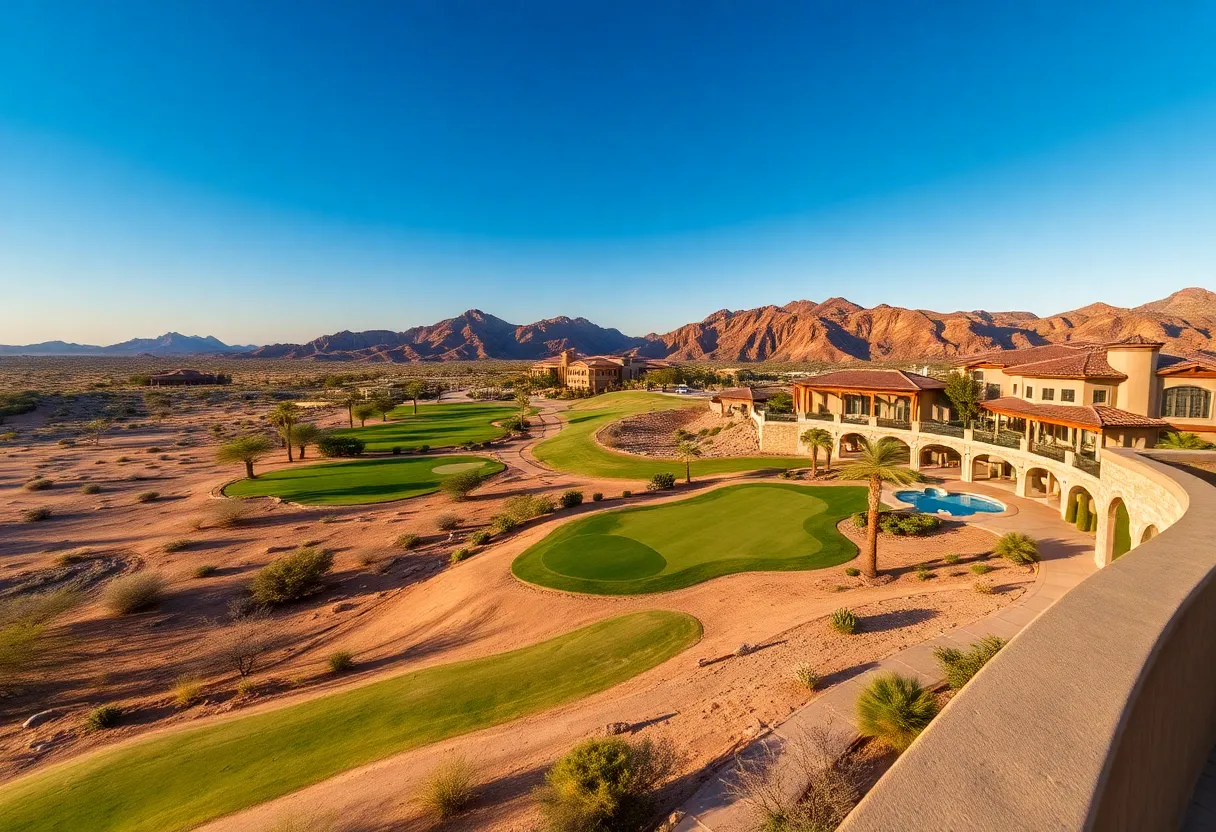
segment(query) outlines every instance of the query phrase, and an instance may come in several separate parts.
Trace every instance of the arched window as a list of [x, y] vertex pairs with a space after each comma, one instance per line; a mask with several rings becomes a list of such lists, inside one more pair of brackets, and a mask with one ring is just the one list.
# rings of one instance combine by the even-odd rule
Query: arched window
[[1164, 394], [1164, 410], [1163, 415], [1167, 418], [1208, 419], [1211, 411], [1211, 392], [1202, 388], [1192, 386], [1168, 387]]

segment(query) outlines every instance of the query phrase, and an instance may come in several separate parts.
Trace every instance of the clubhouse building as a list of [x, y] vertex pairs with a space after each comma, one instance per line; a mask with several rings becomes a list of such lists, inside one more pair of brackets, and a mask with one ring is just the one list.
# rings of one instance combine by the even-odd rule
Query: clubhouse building
[[556, 356], [540, 360], [530, 368], [530, 375], [535, 378], [552, 377], [555, 385], [576, 390], [598, 393], [620, 388], [627, 382], [638, 380], [648, 371], [672, 366], [669, 362], [626, 355], [581, 355], [572, 349], [566, 349]]

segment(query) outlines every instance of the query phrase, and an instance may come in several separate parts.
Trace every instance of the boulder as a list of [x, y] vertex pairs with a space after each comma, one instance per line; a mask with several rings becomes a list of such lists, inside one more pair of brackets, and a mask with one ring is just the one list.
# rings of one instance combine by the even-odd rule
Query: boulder
[[55, 709], [49, 709], [36, 713], [27, 718], [22, 724], [22, 728], [27, 729], [31, 729], [57, 718], [59, 715]]

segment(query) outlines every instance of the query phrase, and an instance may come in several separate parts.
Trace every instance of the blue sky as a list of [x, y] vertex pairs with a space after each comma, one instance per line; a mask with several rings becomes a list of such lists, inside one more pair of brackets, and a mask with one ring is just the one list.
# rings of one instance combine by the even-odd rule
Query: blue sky
[[61, 339], [104, 343], [173, 329], [242, 343], [304, 340], [341, 329], [406, 328], [478, 307], [518, 323], [561, 314], [582, 315], [633, 334], [669, 329], [717, 310], [829, 297], [939, 309], [1028, 309], [1045, 315], [1098, 300], [1132, 306], [1189, 285], [1216, 284], [1216, 1], [1087, 3], [739, 2], [577, 2], [433, 0], [322, 3], [7, 0], [0, 16], [0, 344]]

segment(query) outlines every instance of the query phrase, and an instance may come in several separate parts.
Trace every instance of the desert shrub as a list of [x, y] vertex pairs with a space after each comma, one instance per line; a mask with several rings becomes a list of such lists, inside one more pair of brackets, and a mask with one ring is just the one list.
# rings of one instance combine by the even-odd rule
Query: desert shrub
[[106, 606], [112, 614], [119, 615], [131, 614], [153, 608], [162, 601], [165, 593], [166, 582], [163, 576], [154, 572], [138, 572], [114, 578], [103, 589], [103, 599]]
[[847, 576], [852, 577], [856, 577], [860, 575], [860, 569], [855, 567], [847, 567], [844, 571]]
[[954, 565], [959, 563], [961, 559], [958, 554], [951, 553], [943, 556], [943, 562], [948, 565]]
[[600, 737], [586, 740], [578, 744], [546, 773], [545, 783], [538, 792], [540, 807], [548, 827], [553, 832], [590, 832], [594, 831], [633, 832], [644, 828], [654, 808], [654, 794], [660, 784], [675, 771], [676, 757], [670, 744], [644, 740], [632, 743], [618, 737]]
[[[889, 534], [901, 536], [919, 536], [927, 534], [940, 528], [941, 519], [935, 515], [920, 513], [911, 513], [880, 511], [878, 517], [878, 523], [880, 531]], [[868, 511], [861, 511], [854, 514], [852, 519], [856, 528], [866, 528], [868, 521]]]
[[1006, 640], [992, 634], [971, 644], [969, 649], [965, 651], [950, 647], [938, 647], [934, 649], [934, 655], [942, 670], [949, 688], [956, 690], [960, 689], [1006, 644]]
[[454, 564], [462, 561], [470, 556], [470, 550], [466, 548], [460, 548], [453, 551], [450, 556], [450, 563]]
[[209, 526], [217, 528], [233, 528], [241, 525], [248, 516], [248, 512], [243, 504], [234, 500], [223, 500], [213, 502], [205, 514], [195, 519], [193, 524], [197, 531]]
[[429, 444], [423, 444], [417, 447], [417, 453], [422, 454], [427, 453], [430, 449]]
[[340, 650], [332, 653], [327, 657], [327, 663], [331, 672], [336, 674], [344, 672], [353, 668], [354, 664], [353, 655], [350, 651], [344, 650]]
[[628, 498], [632, 496], [632, 491], [630, 490], [623, 490], [621, 494], [622, 498]]
[[22, 516], [23, 522], [40, 522], [50, 519], [52, 515], [52, 510], [44, 506], [23, 511]]
[[490, 523], [490, 527], [494, 534], [502, 534], [510, 531], [517, 527], [520, 523], [511, 515], [503, 513], [492, 516]]
[[101, 486], [95, 483], [92, 483], [81, 486], [80, 493], [88, 495], [94, 495], [100, 493], [102, 490]]
[[256, 694], [257, 690], [257, 683], [250, 679], [246, 678], [241, 678], [237, 683], [235, 690], [238, 696], [250, 696]]
[[437, 515], [434, 521], [436, 528], [441, 531], [451, 531], [459, 526], [460, 520], [458, 515], [451, 513], [442, 513]]
[[155, 501], [160, 497], [159, 492], [153, 490], [141, 492], [135, 496], [138, 503], [147, 503]]
[[203, 684], [195, 677], [182, 677], [177, 680], [173, 689], [174, 704], [177, 709], [183, 710], [193, 706], [202, 698]]
[[436, 767], [427, 777], [418, 798], [419, 802], [433, 815], [442, 820], [458, 815], [469, 807], [476, 796], [476, 774], [471, 764], [464, 757], [454, 757]]
[[402, 451], [402, 446], [393, 446], [391, 449], [391, 455], [401, 455]]
[[28, 491], [40, 491], [50, 489], [53, 485], [53, 481], [43, 477], [35, 477], [24, 484], [23, 488]]
[[975, 574], [981, 576], [993, 571], [994, 567], [986, 563], [980, 562], [971, 565], [970, 570]]
[[482, 484], [482, 476], [477, 470], [467, 470], [452, 474], [441, 481], [440, 488], [448, 497], [455, 501], [461, 501], [467, 498], [470, 493]]
[[407, 550], [415, 548], [419, 544], [420, 540], [419, 535], [411, 533], [405, 533], [398, 536], [394, 541], [396, 546]]
[[219, 571], [217, 566], [210, 564], [206, 564], [196, 567], [191, 573], [193, 578], [202, 579], [215, 575]]
[[0, 432], [0, 441], [10, 441], [14, 440], [18, 437], [18, 433], [15, 431], [7, 431], [3, 432]]
[[540, 516], [552, 513], [555, 509], [554, 499], [547, 495], [517, 495], [506, 500], [504, 504], [504, 514], [513, 519], [517, 525]]
[[807, 662], [798, 662], [792, 669], [793, 678], [802, 686], [811, 691], [815, 690], [820, 682], [820, 677], [811, 664]]
[[903, 752], [938, 713], [938, 704], [933, 692], [923, 687], [915, 678], [890, 673], [877, 676], [859, 695], [856, 705], [858, 730], [864, 735], [872, 737], [890, 746], [897, 752]]
[[988, 595], [992, 595], [995, 591], [992, 585], [984, 581], [976, 581], [973, 586], [974, 591], [979, 594]]
[[654, 491], [673, 489], [675, 486], [675, 475], [672, 473], [658, 473], [651, 478], [647, 486], [647, 490]]
[[164, 544], [162, 548], [165, 553], [172, 553], [184, 550], [193, 544], [193, 540], [183, 538], [169, 541]]
[[1076, 502], [1075, 509], [1070, 507], [1069, 512], [1073, 517], [1077, 529], [1081, 531], [1089, 531], [1091, 516], [1089, 505], [1089, 498], [1085, 493], [1081, 492], [1076, 495]]
[[565, 491], [561, 494], [558, 501], [562, 508], [572, 508], [582, 504], [584, 498], [582, 492], [574, 489]]
[[489, 543], [492, 537], [491, 533], [486, 530], [479, 530], [471, 535], [469, 539], [472, 544], [480, 546], [483, 546]]
[[915, 567], [916, 576], [919, 580], [926, 581], [934, 577], [934, 574], [930, 568], [925, 564], [920, 564]]
[[604, 496], [602, 492], [592, 492], [592, 502], [599, 502], [603, 500]]
[[1006, 533], [999, 538], [994, 548], [995, 554], [1019, 565], [1028, 565], [1039, 560], [1037, 548], [1037, 540], [1023, 533], [1014, 531]]
[[79, 601], [80, 595], [72, 590], [60, 590], [32, 595], [15, 596], [0, 601], [0, 679], [8, 679], [28, 668], [47, 646], [45, 628], [55, 617], [69, 609]]
[[90, 730], [102, 730], [114, 727], [121, 721], [122, 709], [114, 705], [103, 705], [91, 710], [86, 718], [86, 727]]
[[363, 454], [366, 445], [362, 440], [355, 437], [324, 434], [316, 441], [316, 448], [322, 456], [330, 458], [354, 457]]
[[848, 608], [839, 608], [832, 613], [829, 618], [829, 624], [832, 629], [843, 634], [852, 634], [856, 633], [858, 625], [856, 616]]
[[254, 578], [250, 586], [251, 597], [259, 604], [268, 605], [281, 604], [300, 599], [319, 591], [322, 587], [324, 577], [333, 566], [333, 555], [326, 551], [308, 547], [301, 547], [291, 554], [275, 560], [261, 569]]

